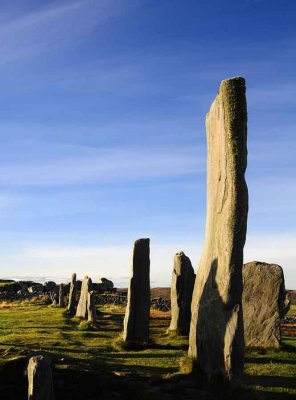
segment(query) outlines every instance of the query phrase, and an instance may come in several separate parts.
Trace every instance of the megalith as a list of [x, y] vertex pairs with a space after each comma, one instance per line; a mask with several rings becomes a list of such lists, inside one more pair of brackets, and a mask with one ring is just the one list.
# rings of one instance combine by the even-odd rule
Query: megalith
[[207, 207], [205, 240], [204, 247], [196, 277], [192, 301], [192, 314], [189, 339], [189, 354], [209, 381], [218, 377], [228, 381], [240, 377], [243, 367], [244, 345], [244, 338], [242, 312], [242, 278], [243, 250], [246, 236], [248, 205], [248, 193], [244, 175], [247, 164], [247, 110], [245, 92], [245, 80], [239, 77], [222, 81], [219, 91], [206, 117], [207, 145]]
[[54, 398], [53, 382], [52, 377], [51, 363], [49, 357], [45, 355], [38, 355], [30, 358], [27, 369], [28, 381], [28, 400], [53, 400]]
[[62, 307], [65, 305], [64, 302], [64, 285], [61, 283], [59, 286], [59, 306]]
[[72, 315], [74, 315], [75, 314], [76, 300], [77, 287], [76, 278], [76, 273], [73, 273], [72, 276], [70, 286], [69, 296], [67, 309], [69, 314]]
[[124, 322], [123, 341], [130, 343], [139, 343], [144, 344], [148, 343], [149, 337], [150, 298], [150, 239], [143, 239], [135, 240], [132, 256], [131, 276], [128, 289], [128, 300], [125, 315]]
[[171, 321], [169, 331], [173, 331], [179, 334], [188, 334], [189, 332], [191, 316], [191, 307], [192, 295], [195, 279], [195, 274], [190, 259], [183, 252], [175, 253], [174, 260], [174, 266], [172, 275], [171, 292]]
[[82, 284], [81, 289], [79, 302], [77, 307], [76, 316], [80, 318], [87, 319], [88, 319], [88, 311], [87, 307], [88, 299], [88, 293], [91, 291], [92, 287], [92, 279], [87, 276], [85, 276], [83, 281]]
[[282, 267], [276, 264], [271, 264], [255, 261], [243, 265], [243, 292], [242, 303], [243, 309], [244, 331], [245, 345], [249, 347], [272, 348], [278, 348], [280, 345], [280, 319], [288, 312], [290, 304], [289, 298], [285, 291], [285, 284], [283, 271]]
[[91, 324], [96, 325], [96, 314], [95, 297], [95, 293], [94, 291], [90, 291], [89, 293], [88, 291], [87, 308], [87, 314], [88, 322], [93, 323]]

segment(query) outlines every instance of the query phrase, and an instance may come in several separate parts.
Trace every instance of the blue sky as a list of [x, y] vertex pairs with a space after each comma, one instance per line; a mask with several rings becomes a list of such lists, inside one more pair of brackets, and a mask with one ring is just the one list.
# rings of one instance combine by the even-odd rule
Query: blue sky
[[222, 79], [240, 75], [246, 77], [249, 120], [247, 184], [249, 188], [250, 204], [245, 261], [258, 260], [277, 263], [284, 267], [287, 288], [296, 288], [295, 263], [296, 259], [295, 174], [296, 167], [295, 112], [296, 4], [292, 1], [253, 0], [245, 1], [103, 0], [61, 1], [0, 1], [0, 189], [0, 276], [69, 277], [74, 270], [81, 276], [88, 274], [96, 281], [101, 275], [111, 278], [119, 285], [126, 284], [130, 266], [130, 251], [134, 240], [141, 237], [151, 237], [151, 280], [153, 286], [170, 284], [173, 254], [183, 249], [197, 268], [204, 238], [206, 156], [205, 117]]

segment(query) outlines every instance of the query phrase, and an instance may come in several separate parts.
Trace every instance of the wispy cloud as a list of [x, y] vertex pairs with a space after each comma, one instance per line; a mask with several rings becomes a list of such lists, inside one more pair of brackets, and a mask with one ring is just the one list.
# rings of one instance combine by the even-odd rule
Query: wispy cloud
[[[58, 277], [70, 277], [72, 273], [76, 271], [80, 279], [87, 274], [95, 281], [104, 276], [114, 279], [115, 283], [125, 277], [124, 284], [127, 285], [131, 266], [131, 256], [132, 244], [133, 238], [130, 243], [124, 245], [110, 246], [85, 247], [79, 246], [64, 246], [58, 245], [35, 247], [25, 247], [17, 253], [6, 256], [0, 255], [0, 265], [5, 266], [14, 265], [15, 274], [23, 273], [24, 267], [27, 275], [36, 275], [36, 268], [38, 267], [43, 271], [47, 271], [47, 274]], [[154, 244], [152, 237], [151, 246], [151, 281], [158, 285], [163, 284], [167, 286], [170, 284], [174, 254], [179, 251], [182, 250], [190, 256], [193, 264], [197, 261], [199, 246], [195, 246], [194, 252], [191, 245], [182, 243]], [[18, 263], [23, 264], [22, 272], [17, 268]]]
[[[202, 162], [199, 167], [194, 150], [190, 147], [161, 149], [157, 148], [104, 148], [100, 149], [70, 146], [55, 146], [56, 153], [48, 153], [49, 148], [43, 147], [45, 161], [42, 161], [42, 153], [38, 152], [31, 152], [23, 162], [4, 165], [0, 166], [0, 183], [9, 186], [44, 186], [86, 184], [94, 182], [107, 183], [113, 181], [143, 180], [142, 179], [193, 174], [203, 169]], [[59, 152], [63, 148], [64, 154]], [[38, 147], [40, 151], [42, 147]]]
[[[45, 270], [48, 275], [59, 277], [70, 277], [75, 270], [81, 278], [86, 274], [90, 275], [95, 281], [100, 277], [105, 276], [126, 286], [130, 272], [132, 241], [137, 238], [131, 238], [131, 242], [120, 245], [100, 246], [76, 246], [57, 244], [38, 246], [25, 246], [17, 251], [9, 254], [1, 253], [0, 260], [1, 276], [9, 276], [10, 269], [14, 270], [16, 275], [23, 274], [24, 269], [27, 276], [39, 276], [35, 271], [40, 271], [40, 276], [44, 275]], [[287, 234], [271, 234], [249, 235], [247, 239], [244, 258], [245, 262], [255, 261], [261, 261], [279, 264], [283, 267], [286, 281], [286, 288], [296, 288], [296, 280], [294, 272], [296, 253], [295, 245], [296, 233]], [[167, 243], [158, 242], [154, 244], [151, 237], [151, 281], [156, 285], [170, 286], [174, 253], [183, 250], [190, 258], [196, 271], [203, 247], [203, 237], [196, 238], [195, 242], [183, 237], [179, 242]]]
[[101, 25], [110, 18], [114, 18], [125, 13], [128, 8], [128, 4], [121, 4], [117, 2], [115, 8], [112, 1], [103, 0], [99, 2], [92, 0], [81, 0], [77, 1], [68, 1], [56, 2], [53, 4], [48, 3], [44, 6], [34, 10], [2, 23], [0, 30], [0, 65], [28, 57], [35, 56], [43, 52], [48, 52], [68, 43], [74, 44], [95, 28]]

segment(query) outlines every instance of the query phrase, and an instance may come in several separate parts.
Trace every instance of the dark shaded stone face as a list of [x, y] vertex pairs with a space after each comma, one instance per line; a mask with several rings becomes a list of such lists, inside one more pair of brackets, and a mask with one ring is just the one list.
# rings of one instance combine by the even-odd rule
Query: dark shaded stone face
[[182, 252], [175, 254], [174, 261], [174, 267], [172, 276], [171, 295], [171, 321], [169, 330], [181, 334], [188, 334], [189, 332], [191, 316], [191, 307], [192, 295], [195, 279], [194, 271], [189, 258]]
[[75, 315], [76, 304], [77, 286], [76, 277], [76, 273], [73, 273], [71, 280], [69, 295], [69, 297], [67, 309], [70, 315]]
[[38, 355], [30, 358], [27, 369], [28, 379], [28, 400], [54, 400], [53, 382], [52, 378], [51, 363], [49, 358], [45, 355]]
[[94, 291], [90, 291], [88, 294], [87, 308], [88, 320], [88, 321], [94, 325], [96, 324], [96, 314], [95, 297], [95, 293]]
[[135, 242], [132, 257], [132, 268], [128, 291], [128, 301], [124, 321], [124, 325], [123, 340], [126, 342], [147, 343], [149, 339], [149, 328], [150, 306], [150, 239], [140, 239]]
[[189, 347], [189, 355], [196, 360], [200, 368], [205, 374], [209, 380], [218, 376], [230, 380], [241, 375], [243, 367], [244, 346], [242, 312], [241, 304], [243, 251], [246, 235], [248, 204], [248, 193], [244, 175], [247, 163], [247, 110], [245, 94], [245, 80], [241, 78], [235, 78], [222, 81], [219, 91], [207, 115], [206, 121], [208, 154], [207, 163], [207, 203], [206, 234], [204, 247], [196, 278], [192, 302], [192, 316], [190, 328]]
[[285, 286], [283, 270], [279, 265], [255, 261], [243, 265], [243, 295], [242, 299], [244, 326], [244, 331], [245, 345], [249, 347], [278, 348], [280, 345], [280, 319], [288, 312], [290, 303], [285, 291]]

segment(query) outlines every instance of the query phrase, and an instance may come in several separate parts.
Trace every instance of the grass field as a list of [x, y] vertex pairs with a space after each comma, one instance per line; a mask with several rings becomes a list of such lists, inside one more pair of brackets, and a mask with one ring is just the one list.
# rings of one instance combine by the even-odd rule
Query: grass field
[[[79, 321], [66, 316], [63, 309], [50, 307], [40, 303], [20, 302], [0, 304], [0, 399], [26, 399], [26, 378], [23, 373], [29, 356], [36, 352], [44, 351], [50, 353], [53, 361], [56, 399], [132, 398], [167, 399], [175, 398], [194, 399], [204, 398], [199, 390], [185, 381], [175, 385], [173, 382], [182, 377], [180, 370], [180, 360], [186, 356], [189, 339], [167, 336], [166, 331], [169, 324], [170, 314], [152, 310], [150, 328], [152, 343], [145, 351], [126, 351], [115, 345], [121, 331], [124, 312], [123, 308], [103, 306], [99, 310], [97, 330], [85, 330], [79, 326]], [[246, 354], [244, 384], [251, 390], [246, 398], [271, 399], [291, 399], [296, 397], [295, 380], [296, 346], [295, 339], [285, 338], [284, 343], [289, 345], [280, 350], [263, 353], [254, 352]]]

